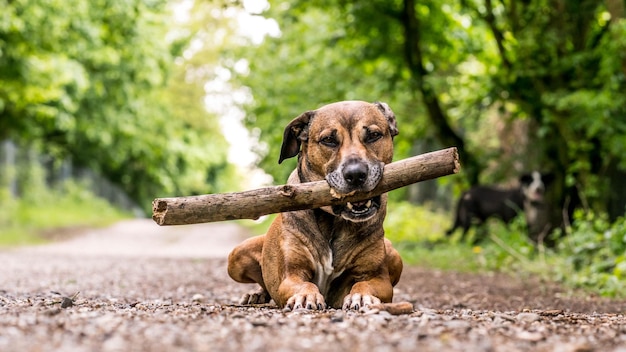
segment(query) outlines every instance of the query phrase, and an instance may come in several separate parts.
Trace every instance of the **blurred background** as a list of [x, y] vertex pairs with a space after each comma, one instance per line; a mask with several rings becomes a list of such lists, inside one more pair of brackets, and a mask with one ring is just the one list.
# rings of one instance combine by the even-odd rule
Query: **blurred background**
[[[393, 191], [386, 229], [389, 237], [401, 248], [406, 261], [459, 270], [525, 270], [594, 289], [606, 295], [620, 295], [626, 280], [626, 224], [623, 219], [626, 197], [626, 0], [432, 0], [310, 1], [90, 0], [0, 0], [0, 245], [46, 242], [61, 230], [107, 225], [128, 217], [150, 217], [153, 198], [237, 191], [285, 181], [296, 160], [277, 163], [284, 125], [301, 113], [341, 99], [388, 102], [397, 116], [400, 133], [396, 138], [395, 160], [456, 145], [461, 155], [462, 173]], [[556, 245], [547, 249], [528, 240], [521, 220], [507, 227], [498, 222], [488, 223], [486, 239], [479, 242], [443, 236], [452, 221], [455, 204], [462, 191], [475, 184], [513, 185], [520, 174], [534, 169], [553, 174], [549, 211]], [[268, 221], [245, 225], [261, 233]]]

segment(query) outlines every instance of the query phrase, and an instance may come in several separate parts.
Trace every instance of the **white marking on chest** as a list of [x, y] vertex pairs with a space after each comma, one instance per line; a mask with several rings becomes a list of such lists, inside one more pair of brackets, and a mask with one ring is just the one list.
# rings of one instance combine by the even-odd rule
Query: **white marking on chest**
[[332, 252], [329, 252], [327, 256], [321, 259], [320, 261], [316, 263], [315, 277], [313, 279], [314, 282], [318, 287], [322, 295], [326, 296], [330, 288], [330, 285], [334, 279], [341, 275], [343, 271], [336, 272], [334, 268], [333, 263]]
[[526, 206], [525, 208], [526, 218], [528, 226], [532, 226], [533, 224], [537, 223], [539, 216], [539, 211], [537, 207], [531, 206]]

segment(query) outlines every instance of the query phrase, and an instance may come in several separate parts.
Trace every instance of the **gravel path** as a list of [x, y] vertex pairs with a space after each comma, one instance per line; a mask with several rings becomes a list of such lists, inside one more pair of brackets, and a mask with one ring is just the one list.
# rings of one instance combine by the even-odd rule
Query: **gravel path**
[[192, 225], [181, 227], [158, 227], [149, 220], [131, 220], [106, 229], [92, 230], [66, 241], [43, 246], [0, 251], [0, 351], [337, 351], [626, 351], [626, 303], [585, 296], [570, 297], [557, 287], [529, 278], [513, 278], [502, 274], [476, 275], [443, 272], [411, 267], [406, 269], [395, 293], [394, 301], [409, 301], [416, 307], [413, 314], [392, 315], [384, 311], [343, 312], [339, 310], [283, 312], [272, 305], [245, 307], [235, 305], [239, 297], [254, 287], [233, 282], [226, 273], [226, 254], [247, 235], [240, 227], [231, 223]]

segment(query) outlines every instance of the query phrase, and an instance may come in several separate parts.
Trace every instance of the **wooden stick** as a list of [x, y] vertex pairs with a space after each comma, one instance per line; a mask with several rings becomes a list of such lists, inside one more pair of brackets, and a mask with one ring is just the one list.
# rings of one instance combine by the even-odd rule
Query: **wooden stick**
[[414, 312], [414, 307], [410, 302], [402, 301], [404, 302], [374, 304], [369, 306], [363, 307], [367, 309], [363, 309], [365, 313], [372, 312], [371, 314], [381, 311], [386, 311], [393, 315], [397, 315], [410, 314]]
[[458, 172], [460, 168], [457, 151], [454, 147], [412, 157], [385, 165], [383, 177], [378, 186], [373, 191], [340, 197], [334, 194], [326, 181], [322, 181], [276, 186], [241, 192], [202, 195], [196, 196], [168, 198], [158, 198], [153, 201], [153, 220], [160, 225], [178, 225], [240, 219], [256, 219], [261, 216], [274, 213], [317, 208], [324, 206], [342, 204], [364, 200], [410, 184], [449, 175]]

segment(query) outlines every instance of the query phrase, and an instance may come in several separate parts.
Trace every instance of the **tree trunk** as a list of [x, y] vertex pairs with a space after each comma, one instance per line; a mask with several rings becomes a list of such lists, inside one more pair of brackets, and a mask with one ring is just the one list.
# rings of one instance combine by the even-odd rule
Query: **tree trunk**
[[464, 174], [472, 185], [478, 183], [479, 170], [479, 166], [476, 160], [466, 149], [464, 139], [453, 130], [448, 121], [447, 115], [442, 108], [436, 93], [433, 88], [426, 80], [428, 73], [424, 66], [421, 46], [420, 27], [419, 20], [415, 12], [415, 0], [405, 0], [403, 11], [401, 18], [401, 23], [404, 29], [405, 42], [404, 40], [405, 59], [412, 76], [412, 83], [421, 94], [427, 109], [429, 118], [435, 130], [437, 138], [443, 145], [454, 146], [458, 148], [461, 161], [464, 167]]

